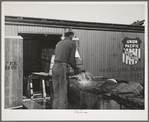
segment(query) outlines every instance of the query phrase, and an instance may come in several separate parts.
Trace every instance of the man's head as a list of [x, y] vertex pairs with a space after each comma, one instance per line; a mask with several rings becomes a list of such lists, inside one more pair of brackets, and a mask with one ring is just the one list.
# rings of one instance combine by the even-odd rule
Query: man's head
[[69, 38], [71, 41], [74, 35], [74, 33], [72, 32], [66, 32], [65, 35], [65, 37]]

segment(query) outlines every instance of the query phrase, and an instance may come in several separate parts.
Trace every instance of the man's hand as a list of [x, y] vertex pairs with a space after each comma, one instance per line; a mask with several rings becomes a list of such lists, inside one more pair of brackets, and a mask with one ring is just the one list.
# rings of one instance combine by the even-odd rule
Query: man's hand
[[75, 69], [74, 71], [75, 75], [79, 74], [80, 72], [79, 73], [78, 69]]
[[77, 68], [74, 70], [75, 75], [76, 74], [80, 74], [81, 73], [81, 69]]

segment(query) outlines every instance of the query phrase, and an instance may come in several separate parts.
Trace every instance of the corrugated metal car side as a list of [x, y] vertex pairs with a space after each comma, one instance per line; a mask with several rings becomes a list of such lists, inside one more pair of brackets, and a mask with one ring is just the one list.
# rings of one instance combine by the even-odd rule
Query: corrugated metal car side
[[[109, 31], [86, 30], [75, 29], [72, 28], [75, 33], [75, 34], [80, 40], [80, 45], [79, 49], [85, 70], [93, 74], [94, 75], [114, 78], [124, 80], [134, 80], [142, 83], [144, 75], [143, 76], [144, 60], [144, 33], [121, 32]], [[122, 41], [126, 36], [130, 38], [134, 38], [139, 37], [142, 41], [140, 49], [141, 49], [141, 61], [134, 65], [128, 65], [122, 62], [122, 55], [123, 45]], [[27, 26], [17, 25], [17, 27], [13, 25], [6, 25], [6, 35], [18, 35], [18, 33], [34, 33], [57, 34], [61, 34], [64, 32], [64, 28], [57, 28], [45, 27], [31, 26]]]
[[[73, 30], [78, 33], [77, 34], [80, 40], [80, 54], [83, 61], [83, 63], [85, 70], [93, 74], [94, 75], [107, 77], [114, 78], [121, 80], [131, 80], [143, 83], [143, 81], [144, 73], [143, 75], [144, 69], [144, 33], [139, 33], [119, 32], [102, 31], [84, 30]], [[139, 37], [142, 42], [140, 46], [141, 54], [140, 53], [141, 59], [137, 64], [131, 65], [126, 64], [123, 62], [122, 61], [122, 57], [123, 45], [122, 41], [125, 37], [134, 38]]]

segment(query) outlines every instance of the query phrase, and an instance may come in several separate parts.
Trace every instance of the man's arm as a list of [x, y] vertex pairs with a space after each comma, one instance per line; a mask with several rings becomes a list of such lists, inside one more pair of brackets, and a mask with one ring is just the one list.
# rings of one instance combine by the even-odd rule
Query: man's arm
[[70, 66], [74, 69], [72, 70], [77, 70], [76, 63], [75, 55], [76, 49], [76, 44], [74, 42], [71, 47], [70, 56], [69, 62]]

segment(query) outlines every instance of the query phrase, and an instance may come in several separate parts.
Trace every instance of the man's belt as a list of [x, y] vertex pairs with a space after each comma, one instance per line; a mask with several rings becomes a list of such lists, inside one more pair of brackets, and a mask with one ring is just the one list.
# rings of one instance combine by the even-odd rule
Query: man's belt
[[68, 64], [66, 62], [62, 61], [53, 61], [56, 63], [63, 63]]

